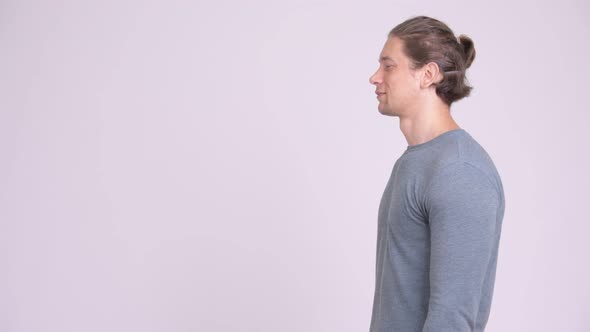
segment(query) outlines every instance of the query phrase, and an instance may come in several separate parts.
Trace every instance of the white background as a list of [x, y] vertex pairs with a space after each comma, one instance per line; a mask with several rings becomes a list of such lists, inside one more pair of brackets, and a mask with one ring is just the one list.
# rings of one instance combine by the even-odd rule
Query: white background
[[0, 13], [0, 332], [88, 331], [368, 331], [373, 297], [378, 204], [392, 167], [407, 145], [397, 118], [381, 116], [369, 77], [378, 67], [377, 59], [390, 29], [414, 15], [427, 15], [444, 21], [457, 35], [466, 34], [474, 40], [477, 55], [467, 75], [474, 88], [471, 96], [452, 105], [452, 116], [490, 153], [503, 180], [506, 203], [492, 310], [486, 331], [587, 331], [590, 321], [589, 217], [588, 212], [590, 119], [588, 105], [590, 12], [586, 1], [510, 1], [500, 2], [444, 1], [253, 1], [1, 1]]

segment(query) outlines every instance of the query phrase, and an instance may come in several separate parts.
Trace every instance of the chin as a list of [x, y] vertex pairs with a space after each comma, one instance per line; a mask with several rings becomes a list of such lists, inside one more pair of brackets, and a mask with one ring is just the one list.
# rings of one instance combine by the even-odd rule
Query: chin
[[378, 107], [378, 111], [383, 115], [391, 116], [395, 116], [391, 110], [390, 108], [386, 107]]

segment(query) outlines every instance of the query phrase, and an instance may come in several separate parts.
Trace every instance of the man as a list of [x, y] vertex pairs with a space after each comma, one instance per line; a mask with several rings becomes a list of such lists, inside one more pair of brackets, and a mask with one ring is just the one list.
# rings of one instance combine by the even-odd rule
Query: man
[[484, 331], [491, 307], [502, 222], [505, 208], [503, 186], [499, 175], [489, 155], [465, 129], [459, 127], [450, 114], [450, 104], [469, 95], [472, 88], [465, 84], [465, 72], [475, 57], [473, 41], [463, 34], [457, 39], [454, 34], [443, 22], [424, 16], [418, 16], [401, 23], [391, 31], [379, 57], [379, 68], [370, 78], [370, 83], [376, 86], [379, 113], [400, 118], [400, 128], [408, 143], [407, 148], [395, 163], [379, 205], [375, 289], [370, 332], [407, 332]]

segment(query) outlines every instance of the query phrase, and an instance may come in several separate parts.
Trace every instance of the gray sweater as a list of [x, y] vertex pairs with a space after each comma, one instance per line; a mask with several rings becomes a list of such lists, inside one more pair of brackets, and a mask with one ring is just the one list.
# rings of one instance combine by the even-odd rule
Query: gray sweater
[[370, 332], [443, 332], [484, 331], [490, 312], [493, 294], [500, 235], [505, 206], [502, 182], [493, 162], [487, 153], [468, 132], [459, 128], [444, 133], [425, 143], [409, 146], [395, 163], [379, 205], [376, 257], [376, 278]]

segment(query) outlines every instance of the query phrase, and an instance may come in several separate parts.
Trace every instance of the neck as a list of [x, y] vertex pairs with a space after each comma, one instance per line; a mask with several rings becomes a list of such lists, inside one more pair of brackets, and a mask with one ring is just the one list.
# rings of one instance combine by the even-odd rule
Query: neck
[[400, 128], [410, 146], [426, 142], [434, 138], [447, 131], [460, 128], [458, 124], [455, 122], [450, 113], [450, 108], [438, 98], [434, 100], [426, 103], [411, 111], [408, 116], [400, 117]]

